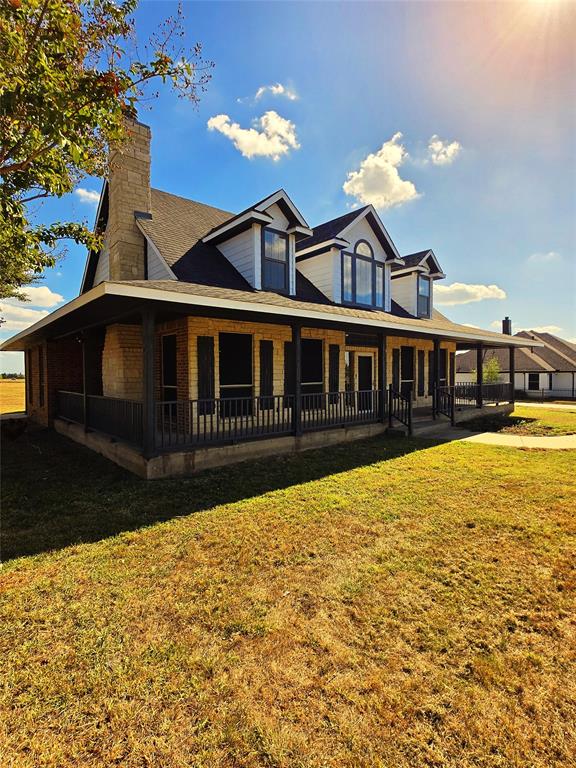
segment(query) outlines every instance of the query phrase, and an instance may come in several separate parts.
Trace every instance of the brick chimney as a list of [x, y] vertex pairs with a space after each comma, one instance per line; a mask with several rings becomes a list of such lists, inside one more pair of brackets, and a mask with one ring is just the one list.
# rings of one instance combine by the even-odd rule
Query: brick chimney
[[510, 318], [507, 316], [503, 319], [502, 324], [502, 333], [506, 335], [512, 335], [512, 324]]
[[148, 126], [130, 119], [127, 123], [128, 138], [122, 146], [113, 152], [110, 159], [109, 188], [109, 212], [106, 238], [109, 250], [110, 280], [115, 281], [145, 279], [145, 240], [135, 221], [134, 212], [151, 213], [150, 168], [150, 146], [151, 132]]

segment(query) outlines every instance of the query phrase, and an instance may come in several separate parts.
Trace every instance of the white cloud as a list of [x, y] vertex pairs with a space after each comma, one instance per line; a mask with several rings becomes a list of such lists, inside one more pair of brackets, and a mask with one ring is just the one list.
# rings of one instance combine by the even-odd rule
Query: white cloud
[[439, 305], [451, 306], [464, 304], [481, 301], [487, 299], [505, 299], [506, 295], [505, 291], [496, 285], [468, 284], [456, 282], [446, 286], [436, 284], [434, 287], [434, 302]]
[[73, 192], [80, 200], [83, 203], [91, 205], [97, 205], [99, 201], [100, 197], [100, 193], [90, 190], [79, 187]]
[[28, 301], [21, 301], [15, 298], [3, 299], [0, 305], [0, 317], [4, 322], [0, 325], [1, 331], [22, 331], [50, 313], [47, 310], [55, 307], [64, 301], [64, 297], [58, 293], [54, 292], [46, 286], [29, 286], [24, 288], [22, 292], [26, 295]]
[[274, 96], [282, 96], [291, 101], [297, 100], [298, 96], [294, 89], [288, 86], [284, 86], [284, 85], [280, 83], [259, 87], [254, 98], [256, 102], [263, 97], [267, 92]]
[[[28, 306], [48, 308], [53, 307], [64, 301], [64, 297], [60, 294], [53, 291], [48, 286], [29, 286], [22, 289], [22, 293], [26, 296]], [[17, 306], [22, 306], [23, 302], [13, 298], [3, 300], [3, 304], [7, 304]]]
[[430, 139], [428, 145], [428, 154], [429, 158], [434, 165], [446, 165], [450, 164], [456, 159], [462, 148], [461, 144], [457, 141], [449, 142], [441, 139], [435, 134]]
[[2, 330], [17, 331], [24, 330], [50, 313], [46, 310], [42, 310], [32, 309], [19, 304], [19, 306], [8, 304], [5, 300], [0, 307], [0, 317], [3, 321], [0, 327]]
[[375, 153], [371, 153], [361, 162], [359, 171], [350, 171], [343, 186], [344, 192], [363, 204], [372, 204], [378, 208], [383, 209], [402, 204], [420, 196], [412, 182], [401, 178], [398, 169], [408, 156], [406, 149], [400, 142], [402, 135], [399, 131], [389, 140], [383, 143], [382, 147]]
[[260, 86], [255, 93], [254, 97], [238, 98], [236, 102], [241, 103], [248, 101], [255, 103], [261, 100], [267, 94], [277, 97], [281, 96], [291, 101], [296, 101], [299, 97], [294, 88], [280, 83], [270, 85]]
[[562, 257], [560, 253], [554, 251], [550, 251], [545, 253], [534, 253], [529, 256], [527, 260], [530, 263], [536, 263], [540, 264], [544, 263], [548, 264], [562, 262]]
[[[564, 330], [560, 327], [552, 324], [540, 326], [520, 327], [513, 323], [513, 333], [517, 333], [521, 331], [533, 331], [537, 333], [549, 333], [555, 335], [559, 334]], [[500, 331], [502, 327], [502, 320], [493, 320], [490, 326]]]
[[268, 157], [275, 161], [279, 160], [281, 156], [289, 153], [291, 149], [299, 149], [300, 145], [297, 140], [295, 124], [289, 120], [282, 117], [276, 112], [272, 110], [264, 113], [261, 117], [254, 120], [252, 128], [243, 128], [237, 123], [231, 121], [228, 115], [222, 114], [209, 118], [207, 125], [209, 130], [217, 130], [230, 139], [243, 156], [250, 159], [257, 156]]

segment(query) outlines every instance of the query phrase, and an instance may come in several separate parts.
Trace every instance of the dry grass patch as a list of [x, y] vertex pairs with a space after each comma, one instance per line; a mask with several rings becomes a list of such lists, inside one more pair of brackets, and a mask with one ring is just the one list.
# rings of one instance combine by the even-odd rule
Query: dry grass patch
[[[144, 484], [76, 447], [42, 432], [20, 444], [21, 475], [8, 458], [9, 516], [20, 533], [8, 540], [22, 550], [21, 529], [16, 526], [22, 513], [29, 531], [42, 529], [42, 500], [65, 527], [70, 509], [86, 517], [79, 536], [96, 539], [93, 528], [99, 516], [105, 530], [124, 511], [126, 527], [133, 527], [135, 513], [172, 516], [176, 505], [182, 517], [87, 544], [9, 562], [2, 575], [0, 757], [3, 766], [172, 766], [372, 768], [570, 766], [576, 750], [574, 488], [572, 453], [523, 451], [462, 443], [428, 447], [424, 442], [379, 440], [216, 471], [192, 479]], [[28, 482], [26, 504], [38, 502], [39, 528], [34, 529], [33, 515], [20, 510], [21, 476], [29, 468], [34, 478], [46, 472], [44, 485]], [[59, 541], [54, 530], [45, 541]]]
[[457, 426], [474, 431], [480, 431], [499, 432], [527, 436], [540, 436], [569, 435], [576, 434], [576, 405], [573, 410], [569, 409], [556, 410], [552, 409], [529, 407], [517, 405], [511, 415], [482, 416], [465, 422]]
[[25, 383], [23, 379], [16, 380], [0, 379], [0, 413], [4, 413], [21, 412], [25, 410]]

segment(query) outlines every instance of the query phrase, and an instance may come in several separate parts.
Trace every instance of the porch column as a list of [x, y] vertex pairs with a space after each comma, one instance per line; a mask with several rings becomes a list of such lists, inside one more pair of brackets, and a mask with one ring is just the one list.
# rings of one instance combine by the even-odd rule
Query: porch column
[[84, 432], [87, 432], [88, 428], [88, 382], [89, 378], [88, 371], [88, 364], [89, 354], [87, 347], [89, 340], [86, 333], [84, 333], [82, 339], [82, 361], [83, 403], [83, 416]]
[[302, 399], [301, 394], [302, 368], [301, 363], [301, 324], [297, 322], [292, 324], [292, 335], [294, 362], [294, 397], [293, 420], [293, 430], [296, 436], [302, 435], [301, 414]]
[[386, 423], [387, 367], [387, 361], [386, 357], [387, 345], [387, 337], [381, 330], [378, 334], [378, 366], [379, 412], [379, 416], [382, 423]]
[[477, 395], [477, 403], [476, 401], [477, 408], [483, 408], [483, 348], [482, 344], [479, 344], [476, 349], [476, 353]]
[[509, 369], [510, 391], [510, 403], [514, 404], [515, 400], [515, 347], [511, 346], [509, 348]]
[[439, 385], [440, 361], [440, 339], [434, 339], [433, 356], [433, 371], [432, 375], [433, 389], [433, 402], [432, 406], [433, 414], [433, 418], [436, 418], [437, 412], [437, 388]]
[[155, 416], [154, 379], [155, 357], [155, 312], [150, 308], [145, 308], [142, 313], [142, 341], [143, 363], [143, 409], [142, 413], [143, 425], [143, 445], [144, 455], [147, 459], [155, 454]]

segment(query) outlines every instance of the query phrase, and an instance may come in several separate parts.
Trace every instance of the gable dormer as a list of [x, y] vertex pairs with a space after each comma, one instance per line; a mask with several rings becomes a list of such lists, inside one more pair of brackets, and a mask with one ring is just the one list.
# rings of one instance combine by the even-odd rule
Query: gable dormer
[[312, 234], [305, 220], [283, 189], [259, 202], [210, 231], [203, 239], [204, 243], [215, 245], [255, 290], [264, 290], [294, 295], [296, 291], [295, 266], [296, 241]]
[[302, 240], [297, 246], [296, 260], [298, 270], [306, 277], [332, 301], [339, 304], [391, 311], [391, 266], [401, 262], [401, 257], [374, 208], [370, 205], [315, 227], [313, 236]]
[[392, 268], [392, 299], [413, 316], [424, 318], [431, 318], [433, 309], [433, 284], [435, 280], [441, 279], [445, 276], [433, 251], [429, 249], [403, 257], [403, 264], [395, 264]]

